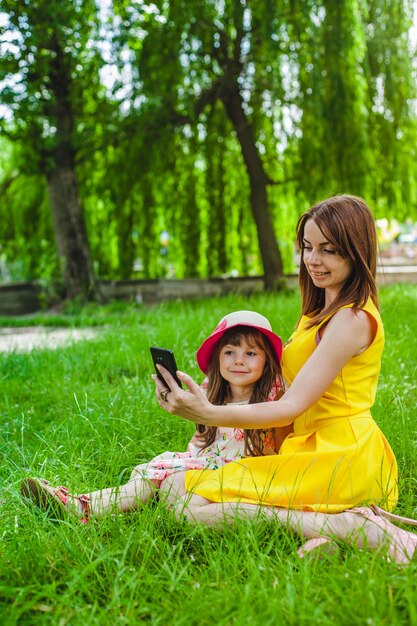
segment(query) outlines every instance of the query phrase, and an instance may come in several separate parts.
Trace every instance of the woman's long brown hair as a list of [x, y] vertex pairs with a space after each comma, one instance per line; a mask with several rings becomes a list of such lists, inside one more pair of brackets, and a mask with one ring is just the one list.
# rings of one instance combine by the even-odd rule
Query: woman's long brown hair
[[[376, 281], [377, 240], [374, 219], [370, 210], [362, 198], [349, 195], [342, 195], [333, 197], [316, 204], [300, 217], [297, 226], [297, 242], [301, 252], [299, 282], [302, 299], [302, 308], [301, 315], [311, 315], [310, 327], [320, 324], [327, 317], [343, 306], [352, 304], [354, 308], [361, 308], [370, 297], [378, 309], [378, 299]], [[324, 289], [315, 286], [307, 270], [303, 260], [304, 254], [304, 230], [306, 223], [311, 218], [342, 258], [349, 258], [352, 262], [352, 271], [339, 293], [337, 297], [327, 309], [323, 312], [325, 293]]]
[[[228, 344], [239, 347], [243, 338], [249, 345], [264, 351], [266, 359], [263, 373], [254, 386], [252, 395], [249, 401], [250, 404], [267, 401], [273, 387], [277, 387], [277, 399], [284, 393], [284, 382], [280, 364], [267, 337], [257, 329], [245, 326], [236, 326], [225, 332], [223, 336], [215, 346], [208, 370], [207, 398], [214, 405], [225, 405], [229, 394], [229, 383], [220, 375], [220, 362], [219, 357], [221, 349]], [[262, 438], [263, 430], [255, 429], [244, 430], [245, 444], [245, 454], [252, 456], [264, 456]], [[197, 424], [198, 436], [203, 450], [214, 442], [218, 428]]]

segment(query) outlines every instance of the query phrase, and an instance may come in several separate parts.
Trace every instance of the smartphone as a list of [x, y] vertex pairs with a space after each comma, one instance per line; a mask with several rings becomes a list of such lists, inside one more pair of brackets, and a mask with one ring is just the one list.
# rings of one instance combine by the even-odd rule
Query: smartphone
[[150, 347], [152, 357], [155, 367], [157, 375], [164, 384], [169, 389], [168, 385], [159, 371], [156, 366], [161, 365], [167, 369], [173, 377], [178, 385], [182, 388], [182, 385], [176, 374], [177, 367], [173, 351], [167, 349], [156, 347]]

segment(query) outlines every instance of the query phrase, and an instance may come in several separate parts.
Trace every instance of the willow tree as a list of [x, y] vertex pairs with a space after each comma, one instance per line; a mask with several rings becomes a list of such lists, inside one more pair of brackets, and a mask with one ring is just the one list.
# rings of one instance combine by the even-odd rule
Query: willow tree
[[[2, 129], [22, 143], [27, 172], [44, 175], [51, 200], [60, 255], [67, 261], [69, 292], [95, 293], [84, 220], [84, 206], [95, 260], [102, 276], [130, 278], [134, 260], [141, 255], [146, 277], [162, 275], [159, 236], [166, 227], [172, 235], [171, 248], [178, 276], [217, 274], [232, 270], [234, 257], [240, 256], [239, 267], [263, 271], [267, 288], [276, 285], [282, 272], [282, 258], [292, 258], [291, 242], [298, 214], [312, 202], [327, 194], [349, 191], [373, 198], [379, 212], [400, 211], [416, 205], [415, 84], [408, 32], [411, 22], [411, 2], [303, 0], [228, 0], [222, 3], [211, 0], [156, 0], [152, 3], [114, 0], [107, 11], [110, 30], [104, 41], [96, 42], [93, 37], [105, 37], [97, 27], [94, 0], [37, 0], [17, 3], [3, 0], [3, 9], [9, 17], [11, 36], [0, 60], [2, 97], [13, 116]], [[107, 92], [104, 106], [99, 75], [101, 60], [95, 49], [108, 47], [111, 36], [113, 45], [109, 61], [126, 77]]]
[[342, 0], [336, 3], [327, 0], [321, 3], [297, 2], [298, 19], [293, 25], [296, 44], [300, 55], [299, 71], [301, 123], [299, 173], [303, 191], [311, 202], [321, 195], [348, 191], [363, 195], [371, 201], [376, 210], [386, 216], [414, 212], [413, 205], [410, 201], [416, 195], [416, 149], [415, 145], [416, 119], [415, 113], [416, 87], [412, 47], [409, 34], [412, 24], [413, 10], [412, 3], [406, 1], [391, 3], [380, 0], [361, 2], [354, 0]]
[[416, 11], [415, 3], [409, 1], [392, 3], [369, 3], [364, 15], [367, 40], [368, 59], [365, 68], [370, 96], [368, 107], [371, 149], [375, 155], [375, 171], [378, 175], [371, 191], [374, 197], [374, 204], [380, 207], [381, 215], [396, 217], [402, 219], [416, 215], [417, 205], [417, 150], [416, 137], [417, 129], [415, 107], [417, 97], [415, 65], [411, 62], [415, 59], [416, 45], [410, 50], [409, 30], [413, 24], [413, 10]]
[[3, 79], [1, 95], [9, 116], [2, 123], [2, 130], [12, 141], [19, 141], [25, 152], [24, 169], [42, 174], [46, 182], [52, 214], [58, 255], [62, 268], [67, 297], [97, 297], [97, 284], [94, 276], [82, 205], [77, 180], [77, 161], [81, 146], [91, 124], [91, 116], [94, 112], [93, 89], [99, 90], [98, 58], [91, 46], [91, 26], [96, 18], [96, 7], [93, 0], [60, 2], [56, 0], [39, 0], [17, 3], [12, 0], [2, 0], [2, 10], [8, 19], [9, 36], [4, 46], [0, 66]]
[[[406, 2], [390, 4], [381, 0], [365, 3], [358, 0], [322, 1], [282, 0], [278, 2], [239, 0], [218, 3], [207, 0], [191, 0], [187, 3], [156, 1], [160, 19], [147, 20], [139, 47], [134, 40], [139, 25], [143, 25], [144, 6], [135, 8], [129, 3], [115, 0], [114, 5], [123, 19], [122, 39], [129, 50], [134, 82], [144, 102], [153, 110], [162, 134], [186, 125], [189, 137], [200, 135], [202, 145], [215, 146], [214, 137], [233, 133], [242, 153], [236, 171], [243, 165], [247, 176], [251, 211], [256, 227], [266, 286], [273, 287], [284, 270], [276, 233], [285, 212], [280, 205], [285, 194], [275, 192], [291, 185], [291, 194], [299, 198], [300, 209], [320, 195], [344, 191], [368, 195], [383, 179], [383, 174], [374, 172], [378, 162], [388, 150], [394, 151], [399, 135], [412, 117], [409, 90], [397, 91], [395, 107], [402, 112], [392, 117], [392, 106], [384, 108], [383, 120], [376, 115], [381, 99], [393, 105], [393, 80], [400, 86], [410, 76], [411, 60], [405, 53], [408, 49], [409, 8]], [[211, 212], [219, 203], [219, 194], [224, 194], [228, 180], [237, 174], [233, 171], [214, 180], [215, 157], [206, 151], [205, 162]], [[225, 239], [208, 234], [208, 241], [221, 251]], [[378, 50], [389, 49], [390, 62], [384, 62]], [[384, 122], [390, 128], [384, 135], [374, 129], [377, 122], [382, 131]], [[392, 175], [401, 176], [399, 168], [391, 167]], [[387, 48], [386, 33], [392, 34]], [[392, 62], [401, 56], [401, 64]], [[210, 269], [221, 268], [218, 262]]]
[[[196, 126], [200, 118], [220, 102], [240, 145], [242, 157], [249, 179], [251, 209], [257, 228], [260, 252], [262, 256], [266, 287], [273, 287], [283, 271], [282, 262], [274, 231], [274, 227], [268, 208], [267, 185], [273, 182], [266, 171], [258, 148], [240, 83], [243, 77], [250, 84], [247, 66], [242, 58], [242, 51], [252, 33], [252, 26], [245, 25], [245, 4], [235, 1], [225, 4], [224, 13], [220, 12], [213, 3], [196, 1], [191, 3], [169, 3], [164, 16], [164, 5], [160, 7], [164, 19], [147, 24], [147, 35], [140, 47], [135, 46], [133, 33], [137, 32], [137, 27], [143, 17], [139, 10], [136, 14], [123, 2], [114, 2], [128, 27], [123, 34], [132, 54], [132, 64], [137, 73], [136, 85], [140, 85], [141, 95], [155, 105], [155, 111], [161, 106], [158, 116], [161, 128], [167, 122], [172, 128], [187, 125], [192, 128]], [[196, 220], [196, 207], [192, 210], [191, 201], [193, 193], [189, 188], [186, 206], [191, 210], [194, 222], [186, 219], [189, 228]], [[195, 242], [195, 235], [188, 238], [190, 242]], [[192, 173], [188, 183], [192, 185]]]

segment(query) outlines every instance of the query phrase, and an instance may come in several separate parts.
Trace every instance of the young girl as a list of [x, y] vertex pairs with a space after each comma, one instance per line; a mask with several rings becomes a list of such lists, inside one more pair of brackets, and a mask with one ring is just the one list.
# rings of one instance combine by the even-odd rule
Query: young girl
[[397, 501], [397, 466], [395, 456], [383, 434], [370, 415], [375, 398], [384, 342], [384, 330], [379, 312], [376, 284], [376, 233], [372, 212], [361, 198], [342, 194], [319, 203], [299, 218], [297, 238], [301, 251], [300, 280], [302, 311], [295, 331], [286, 345], [283, 356], [283, 373], [290, 386], [278, 401], [262, 405], [231, 407], [210, 405], [192, 379], [182, 372], [177, 374], [190, 390], [173, 389], [166, 397], [161, 397], [161, 385], [156, 381], [159, 404], [166, 410], [192, 421], [241, 428], [271, 428], [293, 424], [293, 433], [286, 438], [275, 456], [244, 459], [215, 470], [190, 471], [175, 477], [177, 493], [188, 491], [183, 498], [183, 510], [189, 519], [212, 525], [232, 520], [236, 515], [254, 517], [261, 507], [264, 513], [309, 539], [301, 554], [324, 545], [330, 546], [333, 537], [377, 549], [386, 544], [390, 558], [400, 563], [411, 560], [417, 546], [417, 536], [394, 526], [386, 519], [394, 517], [378, 507], [393, 508]]
[[[21, 487], [21, 492], [42, 508], [54, 515], [68, 513], [75, 515], [83, 522], [87, 522], [91, 514], [98, 516], [117, 511], [121, 512], [136, 509], [138, 502], [145, 502], [171, 473], [193, 469], [216, 469], [246, 456], [263, 456], [277, 453], [273, 429], [258, 430], [197, 425], [197, 431], [188, 445], [186, 452], [164, 452], [149, 462], [135, 467], [127, 484], [79, 495], [71, 495], [65, 487], [52, 488], [45, 479], [25, 478]], [[203, 343], [197, 353], [197, 361], [200, 368], [207, 376], [202, 386], [210, 403], [221, 405], [240, 405], [275, 400], [282, 395], [284, 387], [280, 362], [282, 351], [281, 337], [272, 332], [269, 321], [262, 315], [249, 311], [237, 311], [225, 316], [213, 332]], [[279, 446], [279, 437], [277, 428], [277, 441]], [[162, 394], [168, 395], [166, 389]]]

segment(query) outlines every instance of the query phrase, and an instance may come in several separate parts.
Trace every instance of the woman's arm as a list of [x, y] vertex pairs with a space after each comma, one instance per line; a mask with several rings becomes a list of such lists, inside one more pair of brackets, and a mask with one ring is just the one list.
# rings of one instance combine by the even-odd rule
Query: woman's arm
[[296, 376], [290, 387], [278, 401], [238, 406], [214, 406], [209, 403], [196, 383], [186, 374], [178, 372], [179, 379], [188, 387], [188, 391], [181, 390], [165, 370], [160, 369], [165, 379], [172, 389], [165, 403], [158, 395], [163, 389], [163, 384], [156, 380], [159, 404], [164, 409], [191, 421], [213, 426], [225, 426], [243, 428], [269, 428], [289, 425], [320, 398], [347, 362], [369, 346], [373, 338], [372, 324], [367, 314], [363, 311], [355, 312], [349, 308], [338, 311], [329, 322], [317, 347]]

